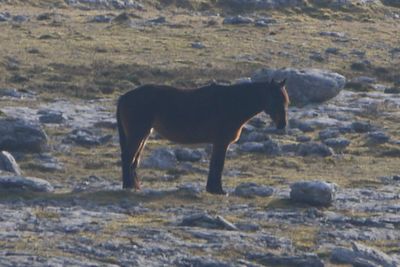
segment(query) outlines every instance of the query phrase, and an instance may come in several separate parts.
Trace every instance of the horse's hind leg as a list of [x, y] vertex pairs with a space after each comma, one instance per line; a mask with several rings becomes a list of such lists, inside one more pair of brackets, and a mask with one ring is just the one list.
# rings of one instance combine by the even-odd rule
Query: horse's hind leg
[[[151, 128], [150, 126], [141, 129], [137, 129], [137, 131], [128, 131], [129, 135], [127, 135], [126, 145], [121, 154], [122, 158], [123, 183], [123, 188], [131, 188], [135, 187], [138, 191], [140, 188], [140, 183], [138, 179], [136, 174], [136, 170], [138, 163], [140, 153], [143, 148], [148, 135], [149, 135]], [[134, 125], [141, 125], [139, 124], [131, 124]]]

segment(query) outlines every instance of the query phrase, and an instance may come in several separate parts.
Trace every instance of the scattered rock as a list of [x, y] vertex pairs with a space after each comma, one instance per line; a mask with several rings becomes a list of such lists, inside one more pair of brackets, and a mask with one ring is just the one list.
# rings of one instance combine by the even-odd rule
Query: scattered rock
[[248, 17], [244, 17], [240, 15], [236, 15], [238, 16], [228, 17], [223, 20], [223, 24], [234, 24], [232, 25], [241, 24], [249, 24], [254, 23], [254, 20], [252, 18]]
[[145, 158], [142, 162], [141, 166], [146, 168], [167, 169], [174, 169], [177, 165], [177, 159], [175, 154], [174, 151], [168, 148], [159, 148], [157, 149], [152, 151], [149, 157]]
[[54, 157], [49, 154], [39, 154], [35, 159], [35, 163], [30, 164], [31, 168], [37, 169], [44, 172], [58, 172], [63, 171], [63, 165]]
[[280, 144], [277, 142], [273, 140], [268, 140], [263, 143], [264, 147], [264, 153], [270, 156], [277, 156], [282, 154], [282, 150]]
[[387, 142], [390, 140], [390, 136], [384, 132], [380, 131], [376, 131], [368, 133], [368, 142], [374, 144], [382, 144]]
[[190, 257], [181, 258], [176, 260], [175, 260], [173, 265], [179, 267], [186, 267], [190, 266], [195, 267], [231, 267], [232, 265], [233, 264], [229, 263], [223, 261], [211, 259], [204, 257], [200, 257], [192, 256]]
[[306, 135], [301, 135], [297, 137], [296, 136], [296, 141], [299, 142], [301, 142], [302, 143], [311, 141], [311, 137]]
[[27, 16], [23, 15], [14, 15], [16, 16], [12, 16], [12, 21], [19, 23], [25, 22], [26, 21], [30, 19]]
[[327, 206], [331, 204], [335, 199], [336, 185], [331, 183], [324, 182], [318, 181], [305, 181], [303, 182], [298, 182], [291, 184], [290, 199], [295, 202], [305, 203], [313, 205], [322, 206]]
[[347, 35], [343, 32], [334, 32], [324, 31], [319, 33], [321, 37], [322, 36], [326, 36], [339, 38], [343, 38]]
[[300, 6], [304, 6], [307, 2], [303, 0], [297, 0], [293, 1], [289, 0], [238, 0], [218, 0], [219, 4], [221, 5], [240, 10], [255, 9], [273, 9], [293, 7]]
[[201, 42], [193, 42], [192, 44], [191, 42], [191, 47], [197, 49], [202, 49], [207, 47]]
[[376, 249], [360, 244], [356, 242], [352, 242], [352, 248], [337, 247], [333, 249], [331, 256], [331, 261], [338, 263], [351, 264], [354, 266], [376, 266], [393, 267], [400, 266], [400, 261], [397, 259], [391, 257], [385, 253]]
[[112, 137], [112, 135], [99, 136], [97, 135], [92, 131], [91, 130], [78, 128], [79, 129], [75, 129], [71, 132], [68, 135], [64, 140], [66, 143], [73, 142], [79, 145], [90, 147], [91, 146], [103, 145], [110, 141]]
[[42, 179], [32, 177], [12, 176], [0, 176], [0, 188], [5, 189], [14, 189], [27, 191], [44, 192], [50, 192], [54, 190], [52, 185], [47, 181]]
[[200, 227], [210, 229], [221, 229], [237, 231], [238, 229], [235, 225], [229, 222], [222, 217], [220, 216], [213, 217], [209, 215], [206, 213], [198, 213], [200, 214], [191, 215], [183, 218], [182, 222], [178, 225], [183, 226]]
[[17, 175], [21, 175], [21, 170], [19, 166], [12, 155], [9, 152], [5, 151], [1, 151], [0, 154], [0, 171], [4, 171], [16, 174]]
[[47, 137], [44, 131], [39, 125], [28, 122], [21, 119], [11, 118], [0, 119], [0, 150], [15, 151], [42, 152], [47, 149]]
[[113, 17], [108, 15], [98, 15], [91, 17], [88, 21], [88, 22], [93, 23], [110, 23], [112, 21]]
[[318, 256], [314, 254], [294, 255], [275, 255], [270, 253], [268, 254], [250, 254], [247, 258], [254, 261], [258, 262], [263, 265], [268, 266], [286, 266], [307, 267], [325, 267], [324, 263]]
[[337, 152], [342, 152], [346, 147], [350, 145], [350, 141], [348, 139], [341, 137], [343, 138], [329, 138], [324, 140], [323, 143], [332, 148]]
[[325, 52], [325, 53], [329, 54], [338, 55], [340, 50], [341, 49], [334, 47], [330, 47], [326, 49]]
[[197, 149], [182, 148], [178, 148], [174, 152], [178, 161], [184, 161], [195, 162], [199, 161], [204, 157], [205, 153], [204, 151]]
[[39, 117], [39, 121], [43, 123], [56, 124], [60, 124], [66, 121], [66, 118], [61, 111], [47, 109], [43, 109], [38, 111]]
[[132, 9], [144, 10], [143, 5], [138, 2], [134, 0], [65, 0], [65, 3], [68, 5], [79, 8], [84, 8], [101, 9], [106, 8], [125, 9], [129, 9], [134, 8]]
[[257, 71], [252, 78], [255, 81], [265, 80], [270, 81], [271, 79], [280, 80], [286, 79], [286, 85], [291, 101], [296, 105], [303, 105], [311, 103], [320, 103], [328, 100], [336, 96], [344, 87], [346, 81], [345, 77], [339, 74], [325, 70], [317, 69], [303, 69], [303, 70], [288, 68], [282, 69], [262, 69]]
[[326, 157], [334, 155], [334, 151], [329, 147], [326, 145], [322, 143], [312, 142], [306, 142], [308, 143], [303, 143], [299, 144], [298, 149], [296, 153], [300, 156], [317, 156]]
[[10, 13], [8, 12], [0, 12], [0, 22], [3, 22], [8, 21], [11, 17]]
[[259, 142], [245, 142], [239, 146], [240, 151], [245, 152], [256, 153], [260, 153], [264, 152], [264, 144]]
[[265, 27], [271, 24], [273, 24], [277, 23], [277, 20], [269, 17], [260, 17], [255, 20], [255, 26], [261, 27]]
[[260, 185], [250, 182], [246, 182], [248, 183], [242, 183], [237, 186], [234, 191], [233, 194], [237, 196], [243, 197], [247, 197], [249, 198], [258, 196], [263, 197], [268, 197], [272, 195], [274, 191], [272, 187]]
[[319, 136], [320, 140], [323, 140], [331, 138], [336, 138], [340, 136], [340, 131], [337, 129], [328, 128], [328, 129], [321, 130], [319, 133]]
[[317, 52], [312, 52], [310, 56], [308, 57], [311, 59], [318, 62], [323, 62], [325, 59], [323, 55], [321, 53]]
[[365, 133], [371, 131], [372, 127], [372, 126], [369, 122], [361, 121], [356, 121], [351, 124], [351, 126], [355, 132], [360, 133]]
[[167, 22], [165, 17], [163, 16], [162, 16], [152, 19], [146, 21], [146, 24], [154, 25], [159, 24], [163, 24]]
[[302, 131], [303, 132], [313, 132], [315, 129], [309, 122], [300, 120], [298, 119], [293, 118], [289, 119], [289, 124], [291, 128], [296, 128]]

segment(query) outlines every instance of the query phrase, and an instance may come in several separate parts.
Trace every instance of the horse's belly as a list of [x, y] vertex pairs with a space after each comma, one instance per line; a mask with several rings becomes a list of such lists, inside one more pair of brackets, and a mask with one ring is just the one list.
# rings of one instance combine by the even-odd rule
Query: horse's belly
[[214, 129], [208, 125], [209, 127], [196, 124], [180, 124], [172, 123], [166, 124], [156, 120], [153, 125], [154, 130], [155, 130], [161, 135], [165, 138], [172, 141], [180, 143], [208, 143], [213, 141], [214, 133]]

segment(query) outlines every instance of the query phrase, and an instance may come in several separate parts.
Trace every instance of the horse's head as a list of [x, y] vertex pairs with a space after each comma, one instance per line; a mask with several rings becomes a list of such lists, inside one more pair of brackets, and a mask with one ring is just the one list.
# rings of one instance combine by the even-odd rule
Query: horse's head
[[282, 82], [277, 82], [272, 79], [267, 88], [268, 92], [267, 101], [267, 105], [265, 109], [265, 112], [270, 115], [271, 119], [273, 120], [275, 124], [278, 129], [284, 129], [287, 124], [287, 109], [290, 102], [288, 94], [286, 90], [285, 85], [286, 80], [280, 81]]

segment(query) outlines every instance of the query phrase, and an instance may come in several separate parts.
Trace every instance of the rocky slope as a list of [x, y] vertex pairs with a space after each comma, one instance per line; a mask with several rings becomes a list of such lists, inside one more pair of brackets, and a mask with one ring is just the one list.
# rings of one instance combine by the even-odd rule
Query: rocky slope
[[[54, 1], [50, 3], [32, 0], [25, 3], [18, 1], [0, 1], [0, 46], [6, 49], [0, 52], [0, 150], [8, 150], [0, 155], [0, 266], [329, 266], [400, 266], [400, 134], [399, 53], [398, 25], [400, 12], [395, 1], [219, 1], [212, 3], [198, 1], [172, 1], [168, 4], [154, 1]], [[191, 88], [214, 79], [218, 82], [243, 82], [272, 78], [287, 78], [292, 104], [289, 110], [290, 126], [285, 133], [276, 131], [267, 116], [260, 114], [247, 124], [239, 141], [229, 148], [223, 181], [230, 196], [213, 196], [204, 191], [210, 153], [209, 145], [187, 147], [168, 142], [155, 133], [149, 139], [139, 173], [143, 178], [143, 192], [121, 191], [119, 152], [115, 118], [115, 102], [119, 94], [139, 84], [157, 82]]]

